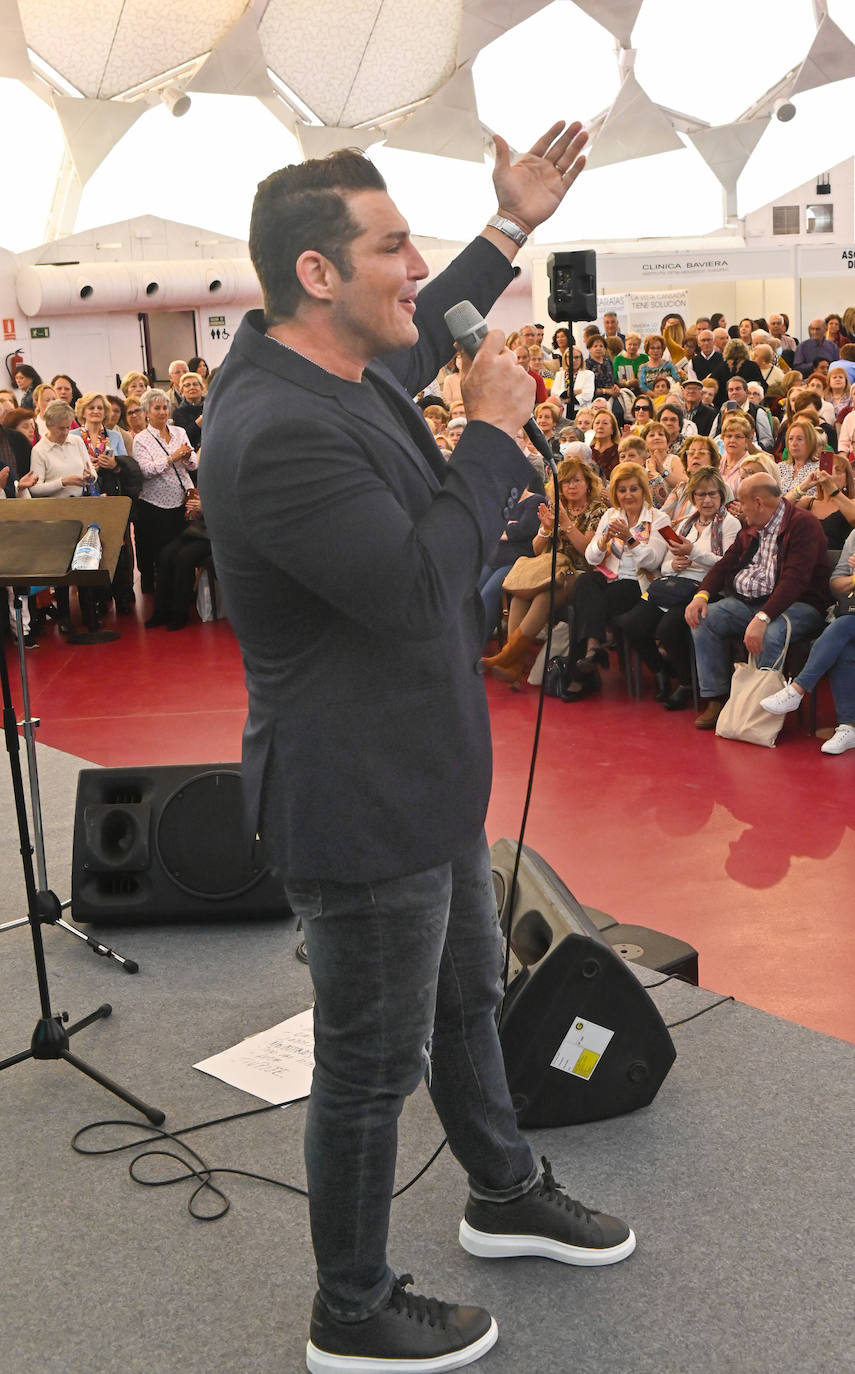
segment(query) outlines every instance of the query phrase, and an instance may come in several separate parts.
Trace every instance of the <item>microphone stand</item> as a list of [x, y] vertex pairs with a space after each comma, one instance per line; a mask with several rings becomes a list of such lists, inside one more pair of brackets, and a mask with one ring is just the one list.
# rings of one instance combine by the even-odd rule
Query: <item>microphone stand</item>
[[[26, 745], [28, 774], [37, 872], [40, 891], [48, 887], [37, 756], [35, 745], [35, 729], [42, 723], [31, 715], [28, 672], [23, 644], [24, 636], [21, 598], [13, 588], [13, 603], [16, 621], [16, 631], [23, 709], [23, 717], [19, 723], [23, 730]], [[53, 915], [44, 914], [42, 920], [58, 927], [86, 944], [97, 955], [115, 960], [127, 974], [138, 973], [139, 964], [134, 960], [123, 956], [115, 950], [82, 931], [62, 918], [62, 913], [71, 907], [71, 900], [58, 903]], [[29, 917], [22, 917], [0, 924], [0, 934], [27, 924]]]
[[[159, 1126], [165, 1119], [165, 1112], [148, 1105], [72, 1053], [69, 1048], [69, 1038], [95, 1021], [111, 1015], [113, 1007], [107, 1002], [71, 1026], [67, 1026], [68, 1013], [53, 1014], [51, 1007], [41, 925], [57, 923], [61, 910], [59, 898], [47, 888], [36, 890], [20, 758], [19, 741], [10, 685], [5, 649], [0, 646], [0, 688], [2, 692], [4, 733], [10, 764], [30, 925], [41, 1009], [41, 1017], [35, 1027], [29, 1048], [0, 1062], [0, 1071], [25, 1060], [64, 1060], [138, 1111], [154, 1124]], [[18, 616], [19, 637], [21, 632], [19, 607]]]

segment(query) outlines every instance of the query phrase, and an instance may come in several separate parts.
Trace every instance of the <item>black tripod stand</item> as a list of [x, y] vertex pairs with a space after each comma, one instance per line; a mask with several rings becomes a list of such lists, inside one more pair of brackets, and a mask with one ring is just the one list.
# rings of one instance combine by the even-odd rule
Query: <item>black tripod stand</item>
[[[20, 675], [23, 705], [23, 717], [19, 723], [23, 728], [26, 745], [31, 809], [33, 824], [36, 865], [39, 889], [44, 890], [48, 888], [37, 758], [35, 747], [35, 730], [41, 722], [31, 715], [27, 669], [23, 644], [24, 632], [20, 597], [15, 593], [14, 604]], [[113, 949], [80, 930], [62, 918], [62, 913], [72, 905], [69, 901], [56, 903], [55, 914], [42, 916], [43, 921], [54, 925], [86, 944], [95, 954], [115, 960], [126, 973], [133, 974], [139, 971], [137, 961], [126, 958]], [[22, 917], [0, 924], [0, 934], [27, 924], [28, 918]]]
[[[157, 1126], [165, 1120], [165, 1114], [157, 1108], [150, 1107], [70, 1052], [69, 1038], [95, 1021], [111, 1015], [112, 1007], [106, 1002], [87, 1016], [67, 1028], [67, 1013], [54, 1014], [51, 1009], [41, 925], [57, 923], [62, 909], [58, 897], [48, 888], [36, 889], [20, 757], [20, 748], [5, 649], [0, 647], [0, 690], [3, 706], [3, 727], [10, 764], [27, 900], [28, 918], [32, 939], [42, 1015], [34, 1030], [30, 1048], [0, 1062], [0, 1071], [27, 1059], [63, 1059], [140, 1112]], [[70, 548], [59, 555], [60, 565], [68, 566], [76, 537], [72, 531]], [[20, 581], [37, 582], [38, 575], [20, 576]], [[21, 632], [20, 612], [18, 618], [19, 636]]]

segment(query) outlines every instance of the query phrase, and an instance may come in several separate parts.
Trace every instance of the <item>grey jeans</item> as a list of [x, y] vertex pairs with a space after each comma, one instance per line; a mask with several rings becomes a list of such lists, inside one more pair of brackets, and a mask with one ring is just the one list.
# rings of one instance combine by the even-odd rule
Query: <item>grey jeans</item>
[[479, 1197], [501, 1201], [520, 1196], [538, 1175], [529, 1146], [519, 1131], [511, 1103], [496, 1024], [500, 995], [501, 947], [487, 842], [483, 835], [460, 858], [429, 870], [375, 885], [286, 881], [289, 904], [302, 920], [315, 995], [315, 1065], [305, 1136], [311, 1227], [321, 1295], [338, 1319], [358, 1321], [383, 1308], [395, 1282], [385, 1254], [397, 1149], [397, 1121], [406, 1100], [427, 1073], [430, 1093], [454, 1154], [468, 1174], [470, 1187]]

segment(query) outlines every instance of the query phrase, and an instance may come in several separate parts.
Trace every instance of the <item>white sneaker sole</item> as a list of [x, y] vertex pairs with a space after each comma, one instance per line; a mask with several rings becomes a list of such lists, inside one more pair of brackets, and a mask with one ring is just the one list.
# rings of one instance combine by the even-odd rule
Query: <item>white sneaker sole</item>
[[626, 1239], [618, 1245], [603, 1249], [579, 1247], [538, 1235], [513, 1234], [493, 1234], [476, 1231], [465, 1219], [460, 1222], [459, 1241], [465, 1251], [482, 1258], [542, 1257], [581, 1267], [596, 1267], [616, 1263], [630, 1256], [636, 1247], [636, 1237], [631, 1228]]
[[441, 1374], [445, 1371], [461, 1368], [478, 1360], [497, 1342], [498, 1328], [495, 1319], [491, 1319], [490, 1328], [481, 1338], [464, 1348], [442, 1356], [423, 1359], [380, 1358], [330, 1354], [317, 1348], [310, 1340], [306, 1350], [306, 1365], [311, 1374], [340, 1374], [344, 1371], [353, 1371], [358, 1374]]

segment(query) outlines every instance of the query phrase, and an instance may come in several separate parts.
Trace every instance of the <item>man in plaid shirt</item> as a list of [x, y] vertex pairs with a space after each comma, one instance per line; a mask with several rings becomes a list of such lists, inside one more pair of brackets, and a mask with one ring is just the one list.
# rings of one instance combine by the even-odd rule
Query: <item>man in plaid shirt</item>
[[830, 598], [827, 546], [821, 523], [808, 512], [784, 500], [775, 479], [763, 472], [742, 480], [739, 492], [746, 526], [720, 560], [708, 572], [684, 614], [693, 634], [700, 694], [708, 703], [694, 723], [698, 729], [712, 730], [730, 692], [731, 667], [728, 639], [740, 634], [749, 653], [756, 656], [760, 668], [773, 665], [784, 646], [789, 620], [792, 640], [810, 638], [820, 632]]

